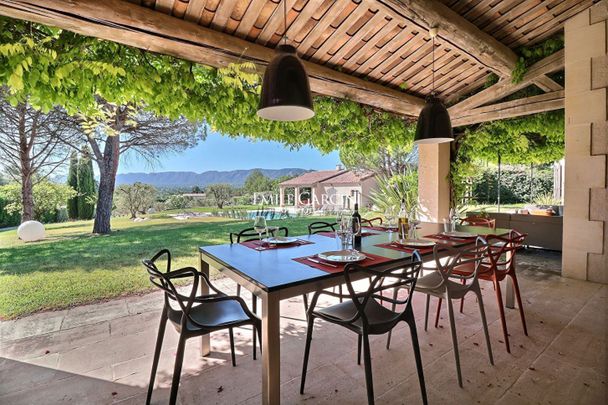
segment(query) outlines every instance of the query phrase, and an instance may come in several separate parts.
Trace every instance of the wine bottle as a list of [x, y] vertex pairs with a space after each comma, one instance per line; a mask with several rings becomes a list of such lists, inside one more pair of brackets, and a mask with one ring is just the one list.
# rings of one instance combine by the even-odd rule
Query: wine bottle
[[398, 216], [398, 231], [399, 239], [406, 239], [408, 234], [408, 217], [405, 203], [405, 199], [402, 199], [401, 204], [400, 210]]
[[358, 211], [358, 203], [355, 203], [354, 207], [354, 211], [352, 215], [352, 229], [354, 237], [354, 245], [355, 249], [359, 249], [361, 244], [361, 216]]

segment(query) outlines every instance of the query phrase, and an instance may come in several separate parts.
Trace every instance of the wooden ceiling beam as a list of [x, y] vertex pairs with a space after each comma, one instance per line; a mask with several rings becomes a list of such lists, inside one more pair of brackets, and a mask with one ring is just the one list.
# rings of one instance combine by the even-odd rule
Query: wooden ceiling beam
[[509, 79], [503, 79], [491, 86], [456, 104], [448, 109], [451, 116], [459, 116], [462, 112], [503, 98], [518, 91], [527, 87], [540, 77], [553, 72], [563, 69], [564, 65], [564, 51], [563, 49], [536, 63], [530, 67], [520, 82], [514, 83]]
[[518, 59], [517, 55], [508, 47], [476, 26], [441, 2], [436, 0], [378, 0], [378, 2], [384, 4], [399, 14], [416, 23], [423, 26], [427, 29], [435, 26], [439, 28], [439, 37], [469, 54], [490, 69], [496, 71], [501, 77], [510, 77]]
[[553, 80], [547, 76], [546, 75], [542, 75], [537, 79], [532, 82], [542, 90], [546, 92], [549, 92], [563, 90], [563, 86]]
[[[248, 60], [254, 63], [262, 72], [275, 54], [274, 50], [245, 40], [119, 0], [72, 0], [68, 2], [60, 0], [47, 0], [41, 3], [36, 0], [0, 0], [0, 14], [11, 17], [58, 27], [84, 35], [100, 38], [151, 51], [170, 55], [214, 67], [223, 67], [231, 63]], [[403, 115], [417, 116], [424, 105], [423, 99], [310, 62], [302, 61], [309, 76], [312, 91], [319, 94], [348, 99], [380, 109]]]
[[452, 119], [452, 126], [456, 127], [497, 120], [517, 117], [555, 110], [564, 108], [564, 90], [552, 92], [525, 98], [477, 108], [470, 110], [464, 115], [459, 116]]

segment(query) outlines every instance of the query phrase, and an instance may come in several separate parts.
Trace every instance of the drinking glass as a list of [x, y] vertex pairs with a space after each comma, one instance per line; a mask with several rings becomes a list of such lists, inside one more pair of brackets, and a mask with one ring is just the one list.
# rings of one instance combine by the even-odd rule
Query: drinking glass
[[444, 218], [443, 221], [444, 229], [444, 233], [454, 232], [456, 223], [450, 218]]
[[391, 206], [390, 206], [386, 208], [385, 213], [385, 217], [387, 221], [387, 231], [389, 232], [393, 232], [396, 228], [396, 211], [395, 207]]
[[340, 246], [343, 251], [352, 247], [353, 231], [353, 220], [351, 216], [347, 215], [343, 215], [341, 220], [339, 224], [339, 228], [336, 233], [340, 242]]
[[260, 247], [261, 249], [262, 243], [262, 233], [267, 232], [267, 225], [266, 218], [263, 216], [256, 216], [254, 222], [253, 228], [258, 234], [259, 235]]
[[408, 220], [408, 223], [410, 227], [409, 229], [409, 233], [408, 237], [412, 239], [418, 239], [418, 233], [417, 228], [420, 223], [419, 217], [417, 212], [413, 209], [410, 213]]

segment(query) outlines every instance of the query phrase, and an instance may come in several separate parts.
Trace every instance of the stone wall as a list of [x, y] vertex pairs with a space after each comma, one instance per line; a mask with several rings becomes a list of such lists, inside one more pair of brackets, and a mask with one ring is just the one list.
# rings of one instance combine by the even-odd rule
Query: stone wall
[[608, 151], [608, 53], [608, 0], [603, 0], [567, 21], [565, 25], [565, 124], [566, 128], [565, 145], [564, 228], [562, 270], [564, 276], [604, 283], [608, 283], [608, 199], [607, 185], [608, 181], [607, 155]]

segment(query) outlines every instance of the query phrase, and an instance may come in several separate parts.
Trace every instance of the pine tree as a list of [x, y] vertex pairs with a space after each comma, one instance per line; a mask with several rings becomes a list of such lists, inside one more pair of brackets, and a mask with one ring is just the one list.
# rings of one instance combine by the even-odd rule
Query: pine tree
[[[67, 181], [68, 186], [72, 187], [76, 191], [78, 191], [78, 159], [77, 152], [73, 151], [71, 154], [68, 174]], [[68, 217], [71, 219], [79, 219], [78, 208], [78, 196], [76, 196], [67, 200], [67, 205]]]
[[93, 166], [90, 156], [90, 149], [86, 148], [81, 155], [78, 166], [78, 213], [80, 219], [92, 219], [94, 215], [95, 205], [95, 196], [96, 190], [94, 177]]

